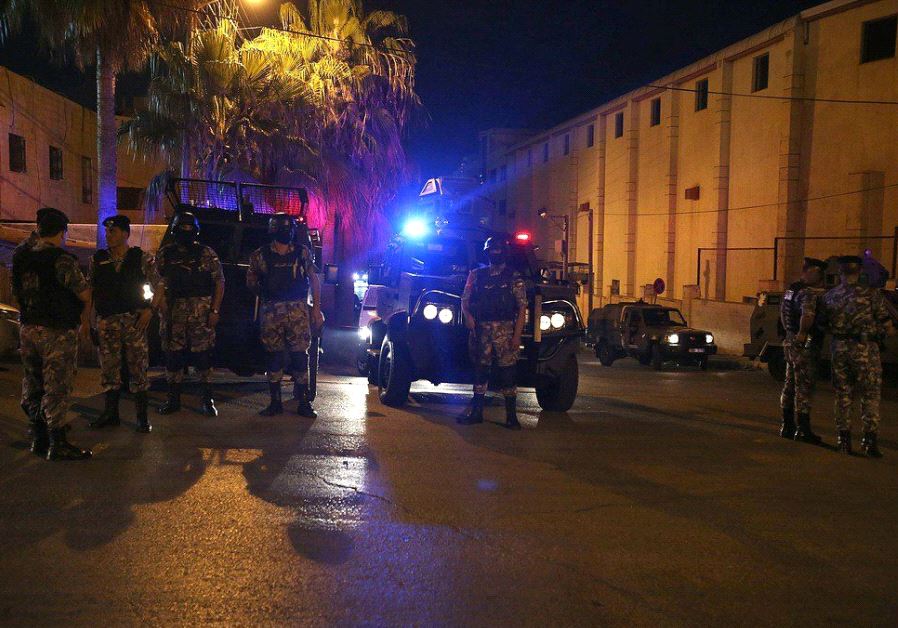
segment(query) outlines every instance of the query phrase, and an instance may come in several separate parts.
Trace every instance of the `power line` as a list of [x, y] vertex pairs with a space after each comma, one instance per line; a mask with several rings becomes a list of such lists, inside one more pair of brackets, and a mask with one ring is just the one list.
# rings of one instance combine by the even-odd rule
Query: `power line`
[[[700, 93], [737, 97], [763, 99], [785, 101], [816, 102], [840, 104], [888, 105], [898, 105], [898, 101], [862, 100], [792, 96], [767, 95], [754, 93], [744, 93], [704, 90]], [[665, 85], [649, 84], [644, 87], [665, 90], [698, 93], [699, 90]]]
[[802, 199], [797, 199], [793, 201], [781, 201], [736, 207], [688, 211], [640, 212], [633, 214], [629, 212], [623, 213], [605, 213], [605, 216], [618, 216], [627, 217], [633, 215], [637, 217], [648, 216], [674, 216], [704, 214], [712, 214], [733, 211], [738, 211], [780, 206], [792, 203], [806, 203], [863, 193], [871, 191], [888, 190], [886, 189], [898, 188], [898, 183], [867, 188]]

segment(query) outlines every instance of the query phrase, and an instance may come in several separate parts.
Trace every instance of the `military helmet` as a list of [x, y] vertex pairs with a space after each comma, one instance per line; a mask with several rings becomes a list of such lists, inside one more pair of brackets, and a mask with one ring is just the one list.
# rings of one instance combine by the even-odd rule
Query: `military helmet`
[[277, 212], [269, 219], [268, 228], [268, 234], [277, 241], [286, 244], [294, 240], [297, 226], [295, 218], [293, 216], [283, 212]]
[[190, 212], [179, 212], [173, 219], [170, 230], [172, 234], [176, 236], [180, 234], [184, 238], [188, 233], [192, 238], [196, 238], [200, 232], [200, 226], [198, 220], [194, 214]]

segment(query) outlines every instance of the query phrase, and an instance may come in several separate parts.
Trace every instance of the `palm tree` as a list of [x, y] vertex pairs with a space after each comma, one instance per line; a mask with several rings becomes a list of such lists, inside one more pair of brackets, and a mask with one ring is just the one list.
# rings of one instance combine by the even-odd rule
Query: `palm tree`
[[[75, 60], [80, 68], [96, 64], [97, 99], [98, 226], [107, 217], [116, 213], [117, 191], [115, 95], [116, 77], [119, 72], [141, 68], [163, 32], [170, 31], [185, 20], [197, 3], [183, 0], [0, 0], [0, 13], [7, 27], [19, 28], [23, 20], [30, 16], [43, 43], [52, 48], [73, 51]], [[98, 245], [102, 244], [104, 232], [98, 228]]]

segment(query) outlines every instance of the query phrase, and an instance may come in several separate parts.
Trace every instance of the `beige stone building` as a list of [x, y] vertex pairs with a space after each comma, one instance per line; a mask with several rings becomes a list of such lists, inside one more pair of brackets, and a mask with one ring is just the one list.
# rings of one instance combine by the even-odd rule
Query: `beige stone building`
[[803, 254], [821, 257], [871, 248], [890, 271], [895, 264], [893, 248], [898, 221], [898, 62], [896, 56], [898, 0], [856, 1], [837, 0], [814, 8], [555, 127], [509, 145], [510, 131], [486, 132], [481, 137], [486, 173], [498, 173], [485, 182], [486, 193], [503, 206], [507, 226], [532, 230], [549, 257], [560, 259], [561, 221], [538, 218], [540, 208], [569, 219], [570, 261], [592, 263], [592, 300], [597, 305], [615, 296], [643, 296], [644, 286], [661, 277], [667, 284], [667, 298], [701, 295], [704, 299], [737, 302], [795, 276]]
[[[37, 209], [42, 206], [53, 206], [65, 212], [74, 223], [95, 224], [97, 213], [96, 113], [0, 66], [0, 123], [6, 131], [0, 134], [0, 221], [33, 221]], [[142, 207], [143, 192], [151, 178], [162, 169], [159, 164], [134, 160], [121, 145], [118, 154], [118, 196], [120, 209], [138, 223], [146, 222]]]

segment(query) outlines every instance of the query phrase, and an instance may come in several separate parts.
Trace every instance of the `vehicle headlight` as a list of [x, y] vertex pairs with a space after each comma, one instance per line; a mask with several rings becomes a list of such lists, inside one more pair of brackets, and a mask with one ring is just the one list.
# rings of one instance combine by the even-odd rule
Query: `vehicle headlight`
[[447, 324], [451, 323], [454, 317], [453, 311], [449, 308], [445, 308], [439, 311], [439, 319], [442, 323]]
[[541, 315], [540, 320], [540, 329], [543, 331], [547, 331], [551, 326], [551, 321], [549, 316], [545, 315]]
[[667, 340], [669, 344], [679, 344], [679, 335], [675, 333], [674, 333], [667, 336]]
[[372, 335], [370, 327], [363, 327], [358, 329], [358, 334], [359, 338], [364, 341], [369, 341]]
[[436, 305], [432, 304], [427, 304], [423, 309], [423, 314], [426, 320], [434, 320], [438, 315], [438, 309]]
[[154, 294], [151, 286], [148, 282], [143, 285], [143, 298], [147, 301], [152, 301]]
[[565, 324], [566, 320], [564, 315], [558, 312], [551, 314], [550, 320], [551, 326], [556, 329], [562, 328]]
[[711, 334], [706, 334], [705, 339], [707, 344], [713, 344], [714, 340], [714, 336]]

